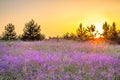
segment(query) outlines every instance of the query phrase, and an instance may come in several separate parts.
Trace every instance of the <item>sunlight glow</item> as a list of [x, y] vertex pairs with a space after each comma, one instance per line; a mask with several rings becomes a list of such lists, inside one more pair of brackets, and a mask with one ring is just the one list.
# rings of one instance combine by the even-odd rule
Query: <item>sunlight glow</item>
[[103, 34], [102, 23], [101, 25], [98, 21], [96, 24], [95, 22], [96, 29], [95, 34], [96, 34], [94, 38], [98, 38], [103, 37], [102, 34]]
[[104, 15], [100, 14], [95, 14], [90, 16], [84, 19], [86, 20], [82, 23], [84, 23], [88, 26], [92, 24], [93, 25], [95, 26], [95, 31], [93, 32], [94, 38], [99, 38], [104, 36], [102, 36], [103, 32], [103, 24], [105, 21], [109, 21], [108, 20]]
[[96, 27], [96, 31], [98, 31], [98, 33], [102, 34], [103, 32], [102, 25], [100, 23], [96, 23], [95, 25]]
[[93, 38], [99, 38], [104, 37], [100, 34], [98, 34]]

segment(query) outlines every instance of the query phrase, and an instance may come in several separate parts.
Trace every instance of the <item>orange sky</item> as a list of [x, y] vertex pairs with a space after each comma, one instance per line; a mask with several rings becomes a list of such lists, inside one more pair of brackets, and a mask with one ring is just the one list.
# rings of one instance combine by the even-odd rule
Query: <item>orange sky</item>
[[21, 34], [23, 30], [24, 26], [25, 23], [31, 21], [29, 20], [34, 19], [37, 23], [41, 25], [41, 32], [47, 36], [51, 36], [62, 35], [67, 32], [75, 32], [81, 22], [84, 26], [94, 24], [96, 25], [98, 29], [102, 29], [102, 24], [106, 21], [110, 24], [114, 21], [116, 22], [118, 29], [120, 25], [119, 23], [120, 21], [120, 0], [0, 0], [0, 35], [4, 29], [4, 26], [8, 24], [8, 23], [12, 23], [15, 25], [16, 31], [19, 34]]

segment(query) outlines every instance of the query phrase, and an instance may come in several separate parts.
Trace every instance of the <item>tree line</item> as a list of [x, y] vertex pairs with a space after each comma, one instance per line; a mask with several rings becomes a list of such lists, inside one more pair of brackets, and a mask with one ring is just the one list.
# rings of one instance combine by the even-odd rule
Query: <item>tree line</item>
[[1, 40], [18, 40], [19, 39], [25, 41], [30, 41], [41, 40], [45, 39], [45, 35], [43, 33], [42, 35], [40, 31], [41, 31], [40, 27], [42, 27], [36, 23], [35, 22], [33, 19], [32, 20], [25, 24], [25, 26], [23, 30], [23, 34], [18, 36], [17, 35], [15, 31], [15, 26], [11, 23], [9, 23], [6, 27], [5, 25], [5, 29], [3, 33], [2, 32]]
[[94, 25], [92, 25], [85, 27], [81, 24], [83, 23], [81, 23], [76, 31], [76, 34], [70, 33], [67, 32], [67, 33], [63, 35], [63, 38], [69, 40], [73, 39], [74, 40], [86, 41], [92, 39], [94, 39], [96, 35], [97, 36], [99, 34], [101, 39], [102, 38], [103, 38], [107, 40], [115, 42], [120, 44], [120, 29], [119, 31], [116, 27], [116, 23], [114, 22], [113, 21], [112, 25], [110, 25], [106, 22], [102, 25], [104, 26], [101, 26], [103, 30], [103, 33], [101, 34], [97, 31], [96, 30], [96, 26]]
[[[95, 36], [99, 34], [100, 36], [106, 38], [104, 39], [110, 40], [116, 42], [120, 44], [120, 29], [119, 31], [116, 27], [116, 23], [114, 22], [113, 21], [112, 25], [110, 25], [106, 22], [105, 22], [102, 27], [103, 28], [103, 32], [101, 35], [97, 30], [96, 32], [96, 27], [95, 25], [91, 25], [86, 27], [84, 27], [82, 23], [81, 23], [76, 31], [76, 34], [72, 33], [68, 33], [68, 32], [63, 35], [62, 38], [63, 39], [72, 40], [70, 39], [74, 40], [87, 41], [87, 40], [95, 38]], [[4, 31], [0, 37], [1, 40], [16, 40], [20, 39], [18, 40], [28, 41], [32, 41], [41, 40], [45, 39], [45, 35], [43, 34], [41, 34], [41, 26], [36, 23], [35, 22], [33, 19], [32, 20], [25, 24], [25, 26], [23, 30], [23, 34], [21, 35], [17, 35], [15, 31], [15, 26], [11, 23], [9, 23], [6, 27], [5, 25], [5, 29]], [[57, 38], [61, 38], [57, 36], [56, 38], [59, 39]]]

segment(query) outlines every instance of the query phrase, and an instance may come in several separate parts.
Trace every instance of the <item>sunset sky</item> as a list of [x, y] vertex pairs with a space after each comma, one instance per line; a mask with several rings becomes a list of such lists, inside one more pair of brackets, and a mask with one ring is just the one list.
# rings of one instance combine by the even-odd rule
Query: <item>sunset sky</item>
[[4, 26], [5, 26], [9, 23], [11, 23], [15, 25], [16, 30], [17, 34], [21, 34], [23, 31], [24, 25], [32, 19], [36, 20], [34, 21], [41, 25], [41, 33], [45, 34], [47, 37], [50, 36], [62, 35], [67, 32], [73, 32], [75, 33], [80, 23], [83, 23], [84, 26], [88, 26], [92, 24], [94, 24], [97, 28], [98, 30], [102, 29], [102, 25], [106, 20], [110, 25], [113, 21], [116, 22], [118, 29], [120, 26], [120, 0], [0, 0], [0, 34], [2, 34], [3, 29], [4, 31]]

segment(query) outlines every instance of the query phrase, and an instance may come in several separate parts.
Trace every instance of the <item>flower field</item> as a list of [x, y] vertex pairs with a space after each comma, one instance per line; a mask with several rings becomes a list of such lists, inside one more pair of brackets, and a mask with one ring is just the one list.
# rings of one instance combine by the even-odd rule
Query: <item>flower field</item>
[[45, 41], [27, 42], [18, 41], [14, 42], [5, 42], [1, 41], [0, 44], [0, 80], [120, 80], [120, 46], [118, 45], [111, 45], [104, 42], [103, 43], [95, 42], [80, 42], [68, 40], [60, 40], [58, 41], [54, 40], [43, 40]]

